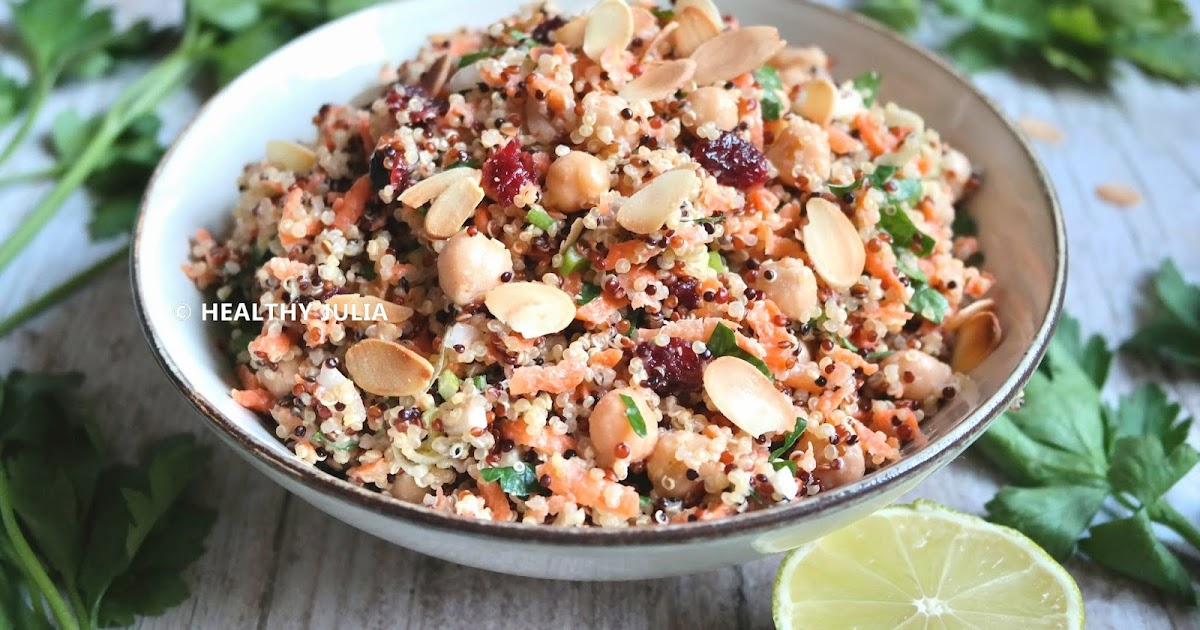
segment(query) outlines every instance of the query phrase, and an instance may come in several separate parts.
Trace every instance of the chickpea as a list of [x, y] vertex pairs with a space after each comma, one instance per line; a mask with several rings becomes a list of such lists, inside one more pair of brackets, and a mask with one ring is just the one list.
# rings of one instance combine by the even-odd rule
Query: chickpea
[[805, 178], [809, 187], [820, 185], [829, 178], [832, 165], [828, 137], [824, 129], [811, 122], [799, 117], [793, 117], [785, 128], [777, 134], [775, 141], [767, 148], [766, 157], [780, 172], [779, 179], [784, 183], [791, 186], [797, 185], [799, 176]]
[[549, 208], [563, 212], [573, 212], [594, 207], [610, 189], [609, 169], [605, 162], [590, 154], [578, 151], [573, 151], [557, 159], [549, 168], [543, 195], [543, 202]]
[[850, 445], [843, 441], [835, 447], [838, 453], [835, 465], [826, 455], [829, 444], [822, 431], [804, 432], [798, 443], [798, 450], [804, 450], [811, 447], [818, 464], [813, 472], [821, 487], [822, 492], [857, 481], [865, 475], [865, 460], [861, 445], [857, 444]]
[[786, 258], [776, 261], [769, 261], [762, 264], [757, 285], [780, 309], [782, 313], [790, 319], [801, 321], [807, 321], [818, 302], [816, 277], [813, 272], [802, 260], [794, 258]]
[[403, 501], [420, 504], [424, 498], [428, 494], [428, 490], [419, 486], [413, 477], [404, 473], [400, 473], [396, 478], [389, 488], [389, 493], [394, 497]]
[[[881, 374], [888, 366], [895, 365], [899, 370], [900, 397], [921, 400], [940, 395], [944, 388], [954, 384], [953, 372], [949, 365], [928, 354], [915, 350], [908, 350], [892, 354], [881, 362]], [[911, 375], [911, 383], [906, 375]]]
[[[611, 391], [601, 398], [593, 410], [589, 420], [591, 442], [595, 450], [595, 460], [602, 467], [611, 467], [619, 461], [640, 462], [651, 454], [659, 437], [658, 423], [661, 419], [661, 412], [648, 404], [638, 390], [631, 388], [623, 388]], [[626, 414], [626, 405], [621, 395], [627, 396], [634, 401], [643, 418], [646, 429], [646, 436], [640, 436], [635, 433]], [[618, 457], [617, 450], [622, 443], [629, 452], [623, 457]]]
[[721, 131], [729, 131], [735, 128], [739, 121], [738, 102], [733, 94], [721, 87], [712, 86], [700, 88], [688, 95], [687, 100], [691, 107], [694, 118], [694, 123], [691, 117], [684, 117], [690, 127], [694, 129], [708, 123], [714, 123]]
[[511, 257], [504, 244], [481, 234], [469, 235], [467, 231], [460, 231], [446, 242], [437, 260], [438, 280], [443, 292], [456, 304], [461, 306], [480, 300], [488, 291], [502, 283], [501, 275], [512, 272], [513, 266]]
[[697, 451], [705, 447], [705, 438], [697, 434], [681, 431], [669, 431], [662, 434], [646, 463], [646, 469], [651, 482], [659, 495], [668, 498], [683, 498], [701, 491], [703, 482], [696, 473], [695, 479], [689, 478], [689, 468], [676, 457], [680, 451]]
[[593, 112], [596, 117], [593, 127], [593, 136], [607, 142], [600, 134], [600, 130], [606, 127], [612, 130], [613, 136], [612, 143], [616, 144], [624, 141], [629, 147], [636, 147], [639, 139], [638, 125], [632, 121], [624, 118], [621, 113], [629, 107], [629, 102], [618, 95], [595, 91], [589, 93], [583, 98], [582, 103], [586, 112]]

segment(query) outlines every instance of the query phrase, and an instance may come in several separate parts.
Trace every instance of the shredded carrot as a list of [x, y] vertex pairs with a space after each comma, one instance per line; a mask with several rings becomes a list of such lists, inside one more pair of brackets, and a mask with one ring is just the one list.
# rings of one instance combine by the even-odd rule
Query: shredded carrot
[[845, 130], [837, 126], [832, 125], [826, 128], [829, 140], [830, 147], [833, 152], [837, 154], [842, 155], [853, 153], [861, 148], [861, 143], [852, 136]]
[[274, 405], [274, 398], [266, 389], [255, 389], [243, 390], [235, 389], [231, 391], [231, 396], [236, 403], [247, 409], [263, 413], [268, 413]]
[[552, 365], [517, 367], [509, 379], [509, 394], [515, 396], [544, 391], [555, 394], [571, 391], [587, 377], [586, 364], [568, 360], [564, 360]]
[[538, 435], [534, 436], [529, 433], [529, 428], [523, 418], [516, 420], [499, 421], [498, 425], [501, 437], [511, 440], [516, 444], [534, 449], [538, 453], [545, 456], [562, 453], [575, 448], [576, 444], [574, 439], [569, 435], [559, 435], [544, 427]]
[[502, 521], [509, 521], [513, 520], [514, 513], [511, 509], [508, 497], [497, 482], [478, 481], [478, 485], [479, 493], [487, 506], [492, 511], [493, 520]]
[[620, 362], [623, 357], [623, 352], [617, 348], [609, 348], [592, 356], [588, 364], [595, 366], [614, 367]]
[[895, 137], [875, 124], [869, 113], [861, 112], [854, 117], [854, 125], [858, 130], [862, 139], [873, 154], [876, 156], [893, 151], [897, 144]]
[[588, 304], [577, 307], [576, 318], [588, 324], [597, 325], [612, 323], [619, 314], [621, 309], [628, 305], [628, 300], [624, 298], [619, 299], [605, 293], [591, 300]]
[[581, 505], [602, 510], [623, 518], [634, 518], [641, 512], [639, 495], [634, 488], [610, 480], [602, 476], [593, 476], [578, 457], [568, 460], [555, 455], [548, 461], [538, 466], [536, 470], [539, 478], [550, 480], [548, 486], [554, 494], [563, 496]]
[[369, 176], [365, 175], [356, 180], [349, 190], [341, 198], [334, 201], [333, 210], [335, 214], [333, 225], [344, 232], [348, 230], [362, 215], [366, 205], [370, 198], [372, 192]]

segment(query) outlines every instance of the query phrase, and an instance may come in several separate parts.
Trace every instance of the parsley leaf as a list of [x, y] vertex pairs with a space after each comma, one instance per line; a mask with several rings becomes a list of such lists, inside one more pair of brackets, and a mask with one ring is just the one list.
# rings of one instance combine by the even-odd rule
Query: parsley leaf
[[506, 49], [502, 48], [490, 48], [467, 54], [461, 57], [458, 64], [459, 69], [473, 64], [479, 60], [498, 56], [504, 53]]
[[989, 520], [1024, 532], [1058, 561], [1065, 561], [1074, 553], [1078, 539], [1095, 518], [1108, 494], [1106, 488], [1083, 485], [1056, 485], [1035, 488], [1003, 487], [985, 506]]
[[893, 204], [880, 209], [880, 227], [893, 237], [893, 245], [897, 247], [910, 247], [915, 245], [918, 253], [923, 257], [931, 254], [936, 243], [935, 239], [917, 228], [907, 210], [900, 206]]
[[481, 478], [488, 482], [498, 482], [504, 492], [520, 497], [526, 497], [539, 491], [541, 487], [537, 479], [536, 473], [533, 467], [525, 464], [521, 463], [511, 467], [489, 467], [480, 469]]
[[914, 283], [917, 287], [908, 304], [909, 309], [930, 322], [941, 323], [949, 309], [949, 303], [939, 291], [921, 283]]
[[1185, 602], [1195, 603], [1195, 594], [1188, 571], [1164, 544], [1155, 536], [1147, 510], [1138, 510], [1132, 517], [1107, 522], [1091, 528], [1089, 537], [1080, 542], [1080, 549], [1094, 562], [1135, 580], [1147, 583]]
[[920, 14], [920, 0], [866, 0], [858, 10], [864, 14], [900, 32], [907, 32], [916, 28], [919, 22]]
[[590, 283], [583, 283], [580, 289], [580, 293], [576, 300], [577, 305], [582, 306], [587, 304], [599, 297], [602, 292], [598, 286]]
[[718, 323], [706, 344], [707, 349], [711, 352], [714, 357], [731, 356], [747, 361], [762, 373], [769, 379], [774, 380], [773, 374], [764, 362], [756, 356], [742, 349], [737, 343], [735, 332], [722, 323]]
[[1162, 265], [1153, 280], [1152, 287], [1160, 307], [1151, 319], [1125, 344], [1124, 348], [1186, 366], [1200, 366], [1200, 286], [1188, 284], [1172, 260], [1168, 259]]
[[854, 88], [862, 94], [864, 105], [867, 107], [871, 107], [877, 99], [878, 93], [882, 79], [882, 77], [877, 71], [869, 71], [855, 77], [852, 81]]
[[785, 435], [783, 442], [779, 447], [771, 451], [770, 456], [770, 460], [775, 470], [779, 470], [786, 466], [795, 474], [796, 468], [796, 464], [787, 457], [789, 452], [794, 446], [807, 427], [807, 420], [797, 416], [796, 422], [792, 430]]
[[634, 399], [630, 396], [625, 394], [620, 394], [620, 398], [625, 406], [625, 414], [628, 421], [635, 434], [641, 437], [646, 437], [647, 433], [647, 429], [644, 418]]
[[763, 96], [761, 102], [763, 121], [772, 121], [779, 120], [784, 110], [784, 104], [780, 95], [783, 85], [777, 70], [770, 66], [763, 66], [754, 72], [754, 78], [762, 88]]

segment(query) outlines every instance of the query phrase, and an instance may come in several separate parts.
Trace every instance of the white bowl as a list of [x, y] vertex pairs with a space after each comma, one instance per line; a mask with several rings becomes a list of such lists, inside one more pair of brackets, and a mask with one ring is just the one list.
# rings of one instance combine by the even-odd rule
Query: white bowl
[[[901, 461], [848, 486], [791, 504], [715, 521], [633, 529], [559, 528], [468, 520], [393, 499], [327, 475], [294, 458], [261, 419], [232, 401], [233, 371], [215, 346], [213, 332], [200, 316], [203, 297], [179, 269], [187, 257], [189, 237], [201, 226], [218, 235], [230, 227], [230, 212], [238, 193], [234, 182], [245, 163], [261, 159], [268, 139], [313, 137], [310, 118], [323, 103], [347, 101], [375, 80], [382, 63], [412, 56], [427, 35], [464, 25], [484, 26], [518, 8], [517, 0], [411, 0], [370, 8], [326, 25], [273, 53], [211, 99], [171, 147], [147, 189], [134, 241], [133, 285], [138, 312], [152, 349], [170, 378], [207, 419], [206, 426], [260, 470], [309, 503], [354, 526], [405, 547], [454, 562], [511, 574], [552, 578], [604, 580], [642, 578], [698, 572], [798, 546], [890, 503], [964, 450], [1013, 397], [1039, 361], [1059, 313], [1065, 283], [1066, 245], [1060, 213], [1046, 177], [1029, 148], [990, 102], [943, 62], [869, 21], [832, 9], [799, 1], [741, 0], [725, 4], [744, 24], [774, 24], [792, 44], [817, 44], [831, 53], [839, 79], [873, 68], [884, 75], [882, 95], [918, 112], [987, 173], [984, 183], [969, 208], [978, 221], [988, 269], [998, 278], [995, 293], [1006, 338], [998, 350], [972, 374], [980, 389], [974, 405], [962, 396], [924, 424], [929, 443], [909, 450]], [[566, 0], [562, 8], [576, 11], [590, 4], [584, 0]]]

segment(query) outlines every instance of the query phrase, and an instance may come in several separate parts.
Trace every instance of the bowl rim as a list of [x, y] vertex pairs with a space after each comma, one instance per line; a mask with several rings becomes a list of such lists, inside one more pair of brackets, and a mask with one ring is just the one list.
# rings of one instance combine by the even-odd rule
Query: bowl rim
[[[281, 475], [327, 497], [346, 502], [377, 515], [396, 518], [443, 531], [509, 542], [524, 542], [568, 547], [587, 544], [633, 546], [669, 545], [773, 529], [795, 520], [815, 517], [868, 501], [875, 493], [909, 479], [921, 479], [951, 453], [975, 441], [1016, 396], [1041, 361], [1061, 314], [1066, 287], [1067, 245], [1062, 210], [1045, 169], [1023, 136], [990, 97], [979, 90], [968, 78], [937, 55], [872, 20], [858, 14], [806, 0], [788, 0], [836, 19], [847, 20], [915, 53], [981, 101], [1001, 121], [1035, 171], [1040, 191], [1049, 209], [1054, 229], [1055, 268], [1050, 298], [1042, 323], [1016, 367], [994, 395], [983, 401], [943, 435], [908, 456], [852, 484], [792, 503], [709, 521], [626, 528], [584, 527], [574, 528], [476, 520], [398, 500], [382, 492], [367, 490], [259, 444], [199, 393], [166, 352], [157, 329], [152, 326], [142, 288], [141, 254], [148, 203], [164, 168], [195, 121], [225, 92], [240, 89], [244, 74], [204, 102], [172, 142], [152, 174], [140, 204], [138, 218], [132, 238], [130, 270], [135, 310], [143, 333], [157, 362], [178, 391], [207, 419], [207, 426], [228, 444], [234, 445], [271, 469], [269, 476], [291, 493], [292, 489], [273, 476]], [[325, 30], [344, 21], [363, 19], [366, 14], [392, 10], [416, 0], [398, 0], [357, 11], [314, 29], [279, 48], [254, 66], [260, 65]]]

